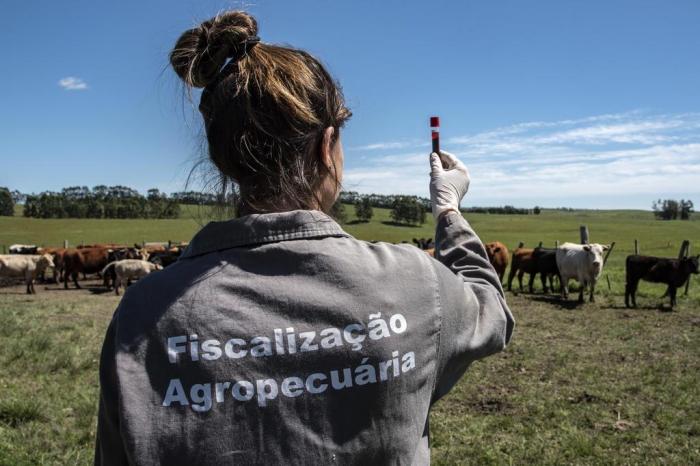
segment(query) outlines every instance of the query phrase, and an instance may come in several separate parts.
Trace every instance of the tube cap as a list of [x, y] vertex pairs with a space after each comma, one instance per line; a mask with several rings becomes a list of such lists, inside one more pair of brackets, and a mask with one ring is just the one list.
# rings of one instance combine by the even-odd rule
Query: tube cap
[[440, 126], [439, 117], [435, 116], [431, 116], [433, 117], [430, 117], [430, 126], [433, 127], [438, 127]]

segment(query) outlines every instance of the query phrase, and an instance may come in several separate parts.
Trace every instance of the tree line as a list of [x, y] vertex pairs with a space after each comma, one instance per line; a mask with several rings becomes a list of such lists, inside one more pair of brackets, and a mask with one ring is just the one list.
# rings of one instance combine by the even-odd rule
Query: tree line
[[[391, 204], [382, 204], [390, 209], [390, 216], [393, 222], [398, 224], [417, 225], [421, 225], [425, 222], [426, 212], [430, 209], [428, 201], [428, 208], [420, 197], [414, 196], [406, 196], [397, 195], [391, 196], [392, 200]], [[374, 213], [370, 195], [366, 196], [357, 196], [353, 198], [354, 202], [350, 203], [347, 197], [343, 200], [342, 192], [341, 195], [333, 206], [330, 215], [340, 223], [347, 223], [348, 219], [347, 213], [345, 208], [346, 204], [354, 204], [355, 215], [358, 222], [368, 222], [372, 218]]]
[[658, 199], [652, 203], [652, 208], [657, 219], [666, 220], [673, 220], [678, 219], [685, 220], [689, 220], [692, 212], [694, 212], [694, 206], [692, 201], [682, 199], [679, 201], [672, 199]]
[[45, 191], [39, 194], [26, 195], [24, 202], [23, 215], [27, 217], [42, 218], [118, 218], [122, 219], [135, 218], [177, 218], [180, 214], [180, 204], [166, 194], [161, 192], [157, 189], [149, 189], [146, 196], [131, 188], [119, 185], [115, 186], [98, 185], [91, 189], [78, 186], [65, 188], [58, 192]]
[[[120, 185], [114, 186], [98, 185], [91, 189], [85, 186], [66, 187], [59, 192], [46, 191], [39, 194], [25, 194], [0, 186], [0, 216], [13, 216], [15, 204], [23, 204], [24, 217], [47, 218], [177, 218], [180, 214], [180, 205], [204, 205], [209, 206], [235, 203], [235, 193], [223, 198], [217, 194], [194, 191], [184, 191], [167, 194], [151, 188], [145, 197], [135, 189]], [[353, 191], [342, 191], [331, 214], [341, 222], [348, 222], [344, 204], [352, 204], [358, 222], [368, 222], [373, 216], [373, 208], [389, 208], [392, 221], [403, 224], [424, 224], [426, 213], [430, 211], [430, 199], [417, 196], [370, 194], [363, 194]], [[657, 199], [652, 205], [655, 216], [662, 220], [689, 219], [694, 209], [692, 200]], [[537, 206], [532, 210], [505, 205], [501, 207], [469, 207], [460, 209], [466, 213], [511, 214], [521, 215], [540, 214], [541, 208]], [[567, 208], [558, 208], [557, 210], [574, 210]]]

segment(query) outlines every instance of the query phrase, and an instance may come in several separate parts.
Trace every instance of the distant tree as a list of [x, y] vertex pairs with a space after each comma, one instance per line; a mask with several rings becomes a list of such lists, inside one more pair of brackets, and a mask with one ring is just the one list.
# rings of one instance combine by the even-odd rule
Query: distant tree
[[26, 199], [26, 195], [17, 190], [13, 190], [11, 193], [13, 201], [16, 204], [22, 204], [24, 203]]
[[689, 220], [692, 212], [694, 212], [694, 205], [692, 201], [690, 200], [681, 200], [680, 203], [680, 218], [683, 220]]
[[415, 196], [396, 196], [392, 205], [392, 209], [390, 215], [393, 220], [398, 223], [417, 224], [422, 225], [425, 221], [425, 217], [426, 209], [422, 202]]
[[38, 202], [38, 196], [34, 195], [27, 195], [25, 200], [23, 212], [23, 216], [26, 217], [36, 218], [39, 217]]
[[364, 197], [355, 202], [355, 211], [357, 219], [364, 222], [368, 222], [373, 216], [373, 209], [369, 198]]
[[533, 210], [533, 213], [536, 215], [540, 215], [541, 213], [541, 208], [539, 206], [535, 206]]
[[338, 199], [332, 207], [330, 215], [339, 223], [347, 223], [347, 215], [344, 204]]
[[659, 199], [653, 202], [652, 207], [654, 211], [655, 216], [660, 219], [665, 220], [674, 220], [678, 218], [680, 214], [680, 204], [678, 201], [671, 199], [667, 199], [663, 200]]
[[14, 216], [14, 201], [11, 193], [8, 188], [4, 187], [0, 187], [0, 216]]

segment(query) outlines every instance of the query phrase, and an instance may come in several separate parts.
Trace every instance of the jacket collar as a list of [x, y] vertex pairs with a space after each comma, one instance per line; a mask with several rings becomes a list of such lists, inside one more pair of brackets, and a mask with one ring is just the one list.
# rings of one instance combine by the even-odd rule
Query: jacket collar
[[236, 247], [290, 240], [326, 237], [351, 237], [330, 217], [322, 212], [314, 210], [296, 210], [287, 212], [259, 214], [253, 214], [222, 222], [211, 222], [204, 226], [194, 237], [181, 257], [185, 258]]

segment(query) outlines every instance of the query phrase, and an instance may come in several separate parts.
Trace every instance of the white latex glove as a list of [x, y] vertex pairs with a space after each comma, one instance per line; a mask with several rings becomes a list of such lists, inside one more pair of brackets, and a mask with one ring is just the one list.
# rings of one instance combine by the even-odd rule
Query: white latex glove
[[451, 210], [458, 212], [461, 199], [464, 197], [468, 190], [470, 179], [469, 173], [467, 167], [453, 155], [444, 151], [440, 151], [440, 155], [433, 152], [430, 156], [431, 171], [430, 178], [430, 195], [433, 215], [437, 221], [442, 213]]

